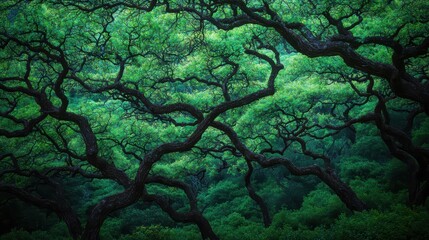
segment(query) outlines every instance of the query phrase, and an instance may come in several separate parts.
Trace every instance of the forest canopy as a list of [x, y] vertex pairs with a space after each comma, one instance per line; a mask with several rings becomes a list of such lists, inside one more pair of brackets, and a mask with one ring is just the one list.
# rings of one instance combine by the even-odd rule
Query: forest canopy
[[362, 1], [290, 0], [178, 0], [174, 1], [112, 0], [3, 0], [0, 5], [0, 238], [5, 239], [317, 239], [429, 239], [427, 199], [429, 192], [429, 2], [424, 0]]

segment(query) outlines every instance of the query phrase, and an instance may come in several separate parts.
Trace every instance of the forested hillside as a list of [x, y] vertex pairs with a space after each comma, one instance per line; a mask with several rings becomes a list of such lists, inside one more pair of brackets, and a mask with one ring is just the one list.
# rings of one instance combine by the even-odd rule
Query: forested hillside
[[429, 116], [429, 2], [424, 0], [365, 1], [317, 0], [172, 0], [5, 0], [0, 2], [0, 239], [81, 239], [85, 240], [190, 239], [260, 240], [273, 239], [429, 239]]

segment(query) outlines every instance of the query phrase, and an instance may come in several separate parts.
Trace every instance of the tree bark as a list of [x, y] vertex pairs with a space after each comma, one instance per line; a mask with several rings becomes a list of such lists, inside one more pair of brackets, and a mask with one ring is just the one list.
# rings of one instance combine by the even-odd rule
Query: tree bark
[[347, 207], [349, 209], [353, 211], [363, 211], [368, 209], [368, 207], [365, 203], [360, 200], [356, 194], [347, 184], [340, 180], [338, 176], [336, 176], [336, 174], [332, 172], [323, 171], [319, 176], [320, 179], [330, 187]]

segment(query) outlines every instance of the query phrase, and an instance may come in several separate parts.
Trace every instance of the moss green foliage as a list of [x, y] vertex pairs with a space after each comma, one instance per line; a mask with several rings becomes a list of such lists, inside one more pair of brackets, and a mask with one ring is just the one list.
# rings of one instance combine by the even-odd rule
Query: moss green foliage
[[[0, 7], [0, 240], [19, 240], [72, 239], [65, 223], [51, 208], [33, 206], [30, 200], [4, 189], [11, 185], [36, 197], [70, 205], [84, 228], [94, 208], [116, 194], [126, 191], [129, 186], [103, 172], [106, 164], [119, 170], [133, 183], [151, 151], [167, 143], [177, 146], [198, 133], [201, 122], [215, 109], [266, 88], [272, 68], [284, 65], [273, 83], [274, 94], [227, 110], [221, 109], [215, 120], [231, 127], [248, 150], [267, 158], [282, 157], [298, 168], [316, 167], [330, 173], [352, 189], [369, 208], [364, 211], [351, 211], [333, 190], [314, 174], [296, 174], [281, 165], [264, 168], [253, 159], [251, 185], [267, 206], [273, 223], [264, 228], [260, 206], [249, 195], [244, 179], [249, 167], [243, 154], [226, 133], [209, 124], [191, 147], [163, 154], [151, 167], [148, 177], [161, 176], [189, 185], [199, 210], [221, 240], [310, 240], [323, 239], [372, 240], [429, 239], [429, 203], [409, 206], [410, 174], [416, 172], [394, 153], [402, 151], [416, 163], [429, 154], [429, 120], [421, 102], [397, 95], [392, 89], [395, 84], [376, 74], [365, 72], [365, 66], [354, 67], [336, 51], [323, 57], [309, 57], [295, 49], [288, 39], [292, 34], [303, 35], [310, 30], [321, 43], [336, 41], [349, 46], [348, 50], [382, 66], [394, 64], [392, 44], [426, 47], [426, 53], [405, 59], [403, 76], [415, 77], [427, 91], [429, 78], [427, 46], [429, 27], [428, 0], [363, 1], [358, 0], [282, 1], [243, 0], [260, 17], [297, 25], [305, 24], [306, 29], [291, 27], [289, 35], [281, 35], [273, 28], [252, 22], [241, 25], [230, 19], [245, 13], [232, 3], [218, 5], [216, 1], [159, 1], [149, 12], [143, 9], [149, 1], [91, 1], [45, 0], [25, 1], [3, 0]], [[201, 240], [200, 230], [191, 220], [176, 221], [149, 196], [163, 200], [178, 214], [187, 214], [192, 208], [185, 192], [180, 188], [157, 182], [147, 182], [143, 189], [146, 196], [110, 212], [100, 228], [101, 240]], [[65, 112], [82, 116], [87, 120], [96, 139], [98, 152], [95, 157], [89, 156], [87, 129], [80, 129], [77, 122], [52, 113], [65, 106]], [[340, 21], [356, 42], [336, 39], [339, 29], [329, 22], [328, 15]], [[231, 29], [224, 30], [199, 15], [210, 13], [223, 24], [238, 24]], [[366, 38], [392, 35], [392, 43], [364, 43]], [[6, 133], [26, 132], [25, 125], [39, 116], [44, 117], [22, 136], [10, 137]], [[196, 117], [187, 110], [164, 112], [185, 105], [194, 107], [201, 116]], [[384, 104], [380, 119], [358, 120], [377, 112], [380, 102]], [[66, 78], [56, 87], [63, 67], [58, 57], [67, 63]], [[382, 137], [384, 131], [406, 138], [403, 142], [391, 136]], [[423, 184], [429, 184], [422, 169], [417, 178]], [[49, 101], [51, 109], [42, 109], [43, 100]], [[44, 92], [44, 99], [27, 91]], [[420, 156], [405, 151], [422, 149]], [[114, 4], [92, 9], [96, 5], [108, 2]], [[101, 167], [92, 162], [100, 159], [104, 161]], [[166, 9], [183, 6], [179, 12]], [[204, 2], [214, 3], [208, 10]], [[409, 127], [410, 114], [416, 111]], [[131, 95], [132, 90], [142, 95]], [[278, 12], [271, 16], [268, 10]]]

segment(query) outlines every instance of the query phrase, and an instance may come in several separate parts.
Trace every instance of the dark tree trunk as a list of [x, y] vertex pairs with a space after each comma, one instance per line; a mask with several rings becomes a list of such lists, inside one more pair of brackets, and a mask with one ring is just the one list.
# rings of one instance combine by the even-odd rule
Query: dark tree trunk
[[429, 177], [427, 172], [421, 172], [423, 173], [410, 174], [409, 185], [409, 203], [410, 205], [421, 206], [425, 205], [426, 200], [429, 194]]
[[253, 187], [251, 183], [251, 178], [253, 171], [253, 167], [250, 160], [246, 159], [248, 170], [245, 176], [245, 182], [246, 188], [250, 197], [251, 198], [252, 198], [259, 207], [261, 211], [264, 225], [265, 227], [269, 227], [271, 224], [271, 219], [270, 217], [268, 208], [264, 201], [256, 192]]
[[28, 203], [40, 208], [48, 209], [54, 211], [59, 218], [64, 220], [67, 226], [69, 232], [73, 239], [78, 239], [82, 232], [82, 227], [78, 217], [70, 206], [66, 201], [62, 202], [58, 202], [48, 199], [41, 198], [40, 196], [34, 195], [24, 190], [12, 185], [0, 184], [0, 192], [5, 192], [15, 196], [16, 197], [21, 200]]
[[195, 218], [195, 222], [196, 222], [199, 229], [201, 233], [202, 239], [219, 240], [219, 239], [212, 229], [211, 226], [207, 220], [201, 214], [197, 214]]
[[69, 232], [73, 239], [77, 239], [81, 236], [82, 232], [83, 229], [78, 217], [76, 215], [72, 210], [71, 208], [65, 208], [64, 207], [63, 212], [59, 212], [58, 215], [66, 224]]
[[319, 177], [322, 181], [328, 185], [336, 194], [347, 207], [349, 209], [353, 211], [363, 211], [368, 209], [368, 206], [358, 198], [355, 192], [345, 183], [341, 181], [335, 173], [331, 172], [322, 172], [322, 173]]

